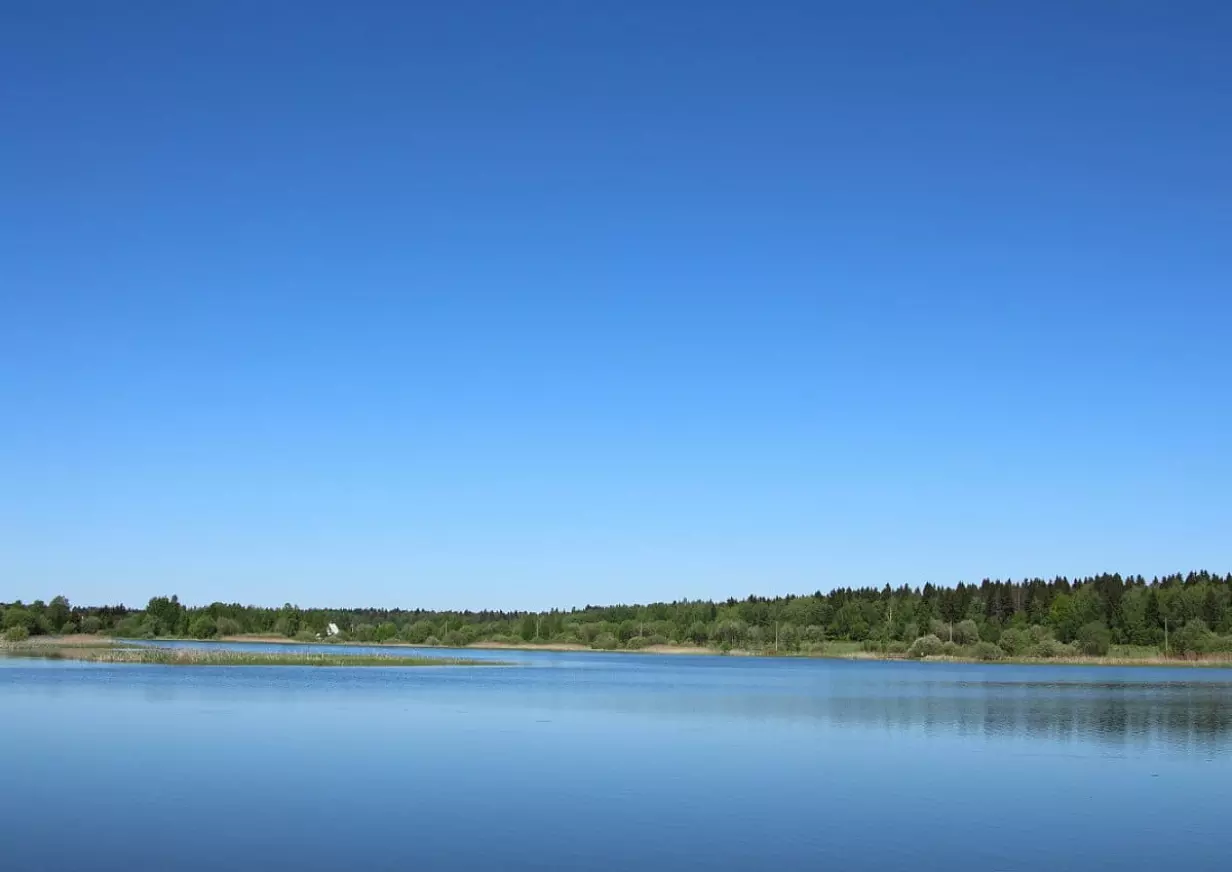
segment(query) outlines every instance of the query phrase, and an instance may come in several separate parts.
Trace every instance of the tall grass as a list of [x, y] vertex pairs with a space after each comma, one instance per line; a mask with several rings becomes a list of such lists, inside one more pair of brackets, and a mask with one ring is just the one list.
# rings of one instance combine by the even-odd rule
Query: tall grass
[[52, 659], [69, 659], [100, 663], [124, 663], [181, 666], [268, 666], [391, 667], [503, 665], [496, 661], [461, 658], [283, 651], [274, 652], [187, 648], [135, 647], [57, 647], [41, 645], [37, 646], [11, 646], [5, 649], [7, 654]]

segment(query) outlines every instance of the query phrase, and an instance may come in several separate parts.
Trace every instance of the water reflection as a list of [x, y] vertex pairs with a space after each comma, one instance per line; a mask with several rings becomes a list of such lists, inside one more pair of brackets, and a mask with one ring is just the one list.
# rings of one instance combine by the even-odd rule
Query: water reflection
[[[1204, 683], [1187, 684], [1137, 685], [1020, 684], [1012, 686], [935, 684], [902, 694], [849, 692], [847, 687], [830, 694], [766, 693], [619, 695], [588, 700], [589, 705], [612, 713], [671, 718], [781, 720], [845, 729], [925, 732], [929, 735], [982, 736], [991, 739], [1022, 738], [1054, 742], [1095, 743], [1128, 751], [1149, 749], [1220, 755], [1232, 752], [1232, 690], [1226, 684]], [[580, 700], [544, 700], [549, 708], [576, 708]]]

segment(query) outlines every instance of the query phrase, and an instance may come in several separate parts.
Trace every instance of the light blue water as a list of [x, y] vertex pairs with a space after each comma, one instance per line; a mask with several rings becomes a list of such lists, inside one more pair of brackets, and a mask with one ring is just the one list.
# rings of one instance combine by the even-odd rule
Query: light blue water
[[478, 654], [515, 663], [508, 667], [386, 669], [112, 666], [0, 659], [0, 869], [9, 870], [532, 870], [887, 870], [1226, 869], [1232, 867], [1228, 836], [1232, 767], [1232, 671], [992, 666], [504, 651]]

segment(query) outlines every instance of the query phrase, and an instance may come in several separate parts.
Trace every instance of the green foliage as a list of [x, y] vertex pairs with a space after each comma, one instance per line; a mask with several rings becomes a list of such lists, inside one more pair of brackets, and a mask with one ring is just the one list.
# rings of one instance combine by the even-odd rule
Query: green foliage
[[979, 628], [973, 620], [967, 619], [960, 622], [954, 626], [953, 641], [960, 645], [971, 645], [979, 641]]
[[1075, 649], [1053, 638], [1046, 637], [1034, 645], [1029, 654], [1042, 659], [1069, 657], [1073, 656], [1077, 653]]
[[155, 597], [150, 599], [145, 610], [146, 626], [142, 634], [154, 636], [165, 635], [171, 636], [182, 635], [188, 628], [188, 620], [185, 609], [176, 596], [169, 597]]
[[60, 635], [70, 635], [76, 633], [78, 629], [76, 624], [70, 620], [62, 624], [59, 630]]
[[943, 649], [943, 643], [936, 635], [928, 634], [913, 641], [909, 647], [907, 652], [907, 656], [918, 659], [926, 657], [940, 656]]
[[[1173, 652], [1192, 656], [1232, 648], [1232, 598], [1232, 577], [1199, 572], [1147, 580], [1139, 576], [1100, 575], [1082, 579], [987, 581], [950, 587], [842, 588], [800, 596], [601, 606], [542, 612], [463, 612], [364, 608], [342, 609], [303, 609], [288, 603], [276, 609], [218, 602], [189, 608], [173, 596], [153, 597], [142, 610], [122, 606], [74, 607], [63, 596], [44, 602], [0, 604], [0, 627], [22, 626], [32, 635], [57, 632], [70, 622], [84, 632], [106, 633], [126, 638], [197, 634], [213, 623], [217, 635], [280, 633], [292, 639], [323, 638], [330, 623], [345, 629], [348, 635], [328, 637], [336, 643], [350, 638], [373, 643], [399, 640], [418, 645], [441, 640], [460, 645], [486, 640], [520, 643], [570, 642], [600, 648], [638, 648], [660, 643], [702, 645], [725, 650], [814, 654], [865, 649], [877, 652], [908, 651], [917, 640], [931, 635], [943, 644], [952, 640], [969, 657], [980, 642], [996, 644], [1009, 656], [1030, 657], [1039, 648], [1047, 654], [1108, 651], [1108, 645], [1132, 645], [1144, 650], [1163, 645], [1166, 622]], [[1207, 630], [1183, 630], [1194, 621], [1202, 621]]]
[[974, 646], [973, 653], [976, 658], [983, 661], [994, 661], [1002, 659], [1005, 653], [1001, 647], [997, 644], [985, 641], [980, 641]]
[[35, 616], [27, 609], [18, 604], [16, 604], [7, 608], [4, 613], [3, 624], [5, 631], [19, 627], [24, 629], [28, 636], [36, 625]]
[[948, 657], [961, 657], [963, 653], [962, 648], [955, 642], [947, 640], [942, 642], [942, 655]]
[[197, 639], [205, 639], [212, 638], [217, 635], [217, 625], [214, 619], [207, 614], [202, 614], [193, 618], [189, 626], [189, 635]]
[[1171, 641], [1172, 648], [1176, 653], [1184, 655], [1193, 655], [1207, 653], [1213, 646], [1212, 636], [1205, 621], [1200, 618], [1194, 618], [1186, 623], [1182, 629], [1174, 635]]
[[29, 631], [24, 625], [16, 624], [6, 628], [4, 632], [4, 637], [7, 642], [16, 643], [22, 642], [28, 639], [30, 635]]
[[1112, 641], [1112, 634], [1102, 621], [1091, 621], [1081, 627], [1077, 634], [1077, 647], [1084, 654], [1090, 656], [1104, 656], [1108, 654]]
[[1005, 654], [1012, 656], [1022, 656], [1027, 654], [1029, 650], [1036, 642], [1032, 638], [1029, 632], [1023, 629], [1011, 628], [1002, 632], [998, 644]]
[[[61, 595], [54, 598], [48, 603], [44, 613], [48, 627], [63, 628], [71, 619], [71, 608], [68, 599]], [[60, 632], [64, 632], [61, 628]]]
[[383, 643], [393, 640], [398, 635], [398, 629], [396, 624], [387, 621], [382, 623], [375, 628], [374, 637], [375, 641]]

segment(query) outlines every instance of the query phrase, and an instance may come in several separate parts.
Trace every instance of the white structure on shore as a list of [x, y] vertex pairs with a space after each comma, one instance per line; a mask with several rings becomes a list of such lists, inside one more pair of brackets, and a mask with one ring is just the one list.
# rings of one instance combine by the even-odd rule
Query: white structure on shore
[[340, 631], [337, 625], [331, 622], [327, 626], [327, 636], [331, 637], [338, 635]]

